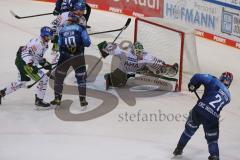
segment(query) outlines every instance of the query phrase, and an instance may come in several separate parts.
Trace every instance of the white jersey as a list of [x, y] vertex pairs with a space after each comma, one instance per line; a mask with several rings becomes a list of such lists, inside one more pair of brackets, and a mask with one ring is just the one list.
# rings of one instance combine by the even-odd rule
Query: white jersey
[[[54, 33], [58, 34], [61, 29], [61, 28], [65, 23], [66, 25], [67, 19], [68, 21], [68, 16], [70, 12], [65, 12], [60, 15], [58, 16], [57, 17], [51, 24], [51, 28], [53, 29]], [[79, 24], [83, 26], [86, 26], [86, 20], [84, 16], [81, 16], [80, 19]]]
[[24, 60], [26, 64], [33, 63], [34, 66], [36, 66], [43, 61], [43, 57], [45, 53], [48, 48], [48, 42], [43, 42], [42, 37], [38, 37], [40, 38], [31, 39], [23, 49], [22, 52], [21, 56], [23, 60]]
[[107, 52], [111, 55], [113, 55], [119, 57], [120, 61], [119, 67], [118, 68], [122, 71], [126, 73], [135, 73], [138, 71], [139, 71], [145, 67], [154, 72], [155, 72], [161, 69], [162, 66], [165, 65], [165, 62], [153, 56], [149, 53], [147, 52], [143, 52], [143, 56], [141, 60], [138, 59], [131, 48], [127, 49], [128, 50], [122, 49], [117, 45], [115, 44], [108, 44], [108, 45], [106, 48]]

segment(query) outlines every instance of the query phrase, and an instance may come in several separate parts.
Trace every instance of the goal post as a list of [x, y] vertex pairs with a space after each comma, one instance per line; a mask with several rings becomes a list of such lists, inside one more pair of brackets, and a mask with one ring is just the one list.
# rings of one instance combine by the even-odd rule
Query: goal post
[[180, 91], [184, 90], [188, 86], [186, 86], [189, 81], [190, 77], [195, 73], [199, 73], [200, 71], [197, 54], [196, 47], [196, 42], [194, 34], [194, 30], [178, 24], [174, 24], [168, 21], [162, 20], [161, 18], [151, 17], [146, 18], [136, 18], [135, 23], [134, 37], [134, 41], [138, 41], [142, 43], [146, 52], [148, 52], [160, 59], [164, 60], [168, 64], [179, 63], [179, 71], [175, 78], [179, 79], [178, 80], [175, 85], [175, 91]]

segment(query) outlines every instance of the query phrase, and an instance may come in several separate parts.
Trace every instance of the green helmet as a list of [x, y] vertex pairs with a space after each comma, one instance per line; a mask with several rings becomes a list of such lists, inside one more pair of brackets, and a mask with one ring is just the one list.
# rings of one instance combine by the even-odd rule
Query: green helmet
[[138, 55], [142, 54], [144, 49], [142, 44], [139, 42], [135, 42], [133, 45], [133, 49], [135, 54]]

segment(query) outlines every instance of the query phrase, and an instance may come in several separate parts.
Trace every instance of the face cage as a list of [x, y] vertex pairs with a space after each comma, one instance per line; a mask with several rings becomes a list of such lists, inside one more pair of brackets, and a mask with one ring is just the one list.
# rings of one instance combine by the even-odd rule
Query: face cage
[[46, 35], [42, 36], [44, 39], [53, 40], [53, 36], [51, 35]]
[[229, 77], [222, 77], [220, 78], [222, 83], [223, 83], [228, 87], [231, 85], [232, 79]]
[[143, 51], [138, 49], [134, 49], [134, 52], [136, 56], [141, 56], [143, 53]]

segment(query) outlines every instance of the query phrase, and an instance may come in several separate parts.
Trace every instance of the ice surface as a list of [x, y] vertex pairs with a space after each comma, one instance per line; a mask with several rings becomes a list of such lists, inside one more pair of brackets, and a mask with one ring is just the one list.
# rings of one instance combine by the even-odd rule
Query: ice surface
[[[150, 98], [137, 98], [136, 105], [132, 106], [127, 105], [118, 95], [116, 91], [108, 92], [118, 97], [118, 101], [114, 101], [114, 96], [108, 99], [118, 103], [114, 110], [98, 118], [87, 121], [64, 121], [58, 118], [55, 110], [43, 111], [37, 111], [33, 109], [34, 89], [27, 90], [23, 89], [7, 97], [3, 100], [3, 104], [0, 108], [0, 160], [67, 160], [78, 160], [80, 159], [89, 160], [164, 160], [171, 159], [173, 150], [183, 129], [186, 115], [195, 103], [197, 99], [194, 95], [185, 91], [181, 93], [170, 93], [160, 92], [159, 96], [154, 96]], [[240, 134], [240, 101], [239, 97], [240, 91], [239, 87], [240, 81], [239, 75], [240, 67], [240, 54], [239, 50], [233, 48], [200, 38], [197, 38], [197, 46], [199, 59], [201, 68], [204, 73], [210, 73], [217, 76], [224, 71], [230, 71], [234, 73], [234, 81], [231, 87], [232, 101], [222, 113], [222, 121], [220, 129], [220, 152], [222, 160], [240, 160], [239, 152]], [[18, 20], [10, 15], [9, 10], [12, 10], [22, 16], [47, 12], [51, 12], [54, 8], [53, 4], [40, 2], [35, 2], [24, 0], [1, 0], [0, 3], [0, 43], [1, 52], [0, 57], [0, 72], [1, 78], [0, 85], [2, 87], [17, 78], [17, 71], [14, 63], [16, 51], [20, 45], [24, 45], [30, 39], [38, 35], [40, 26], [48, 25], [54, 17], [50, 16]], [[91, 32], [120, 28], [127, 20], [127, 16], [97, 10], [93, 10], [89, 23], [92, 27]], [[183, 156], [178, 159], [184, 160], [200, 160], [207, 159], [208, 153], [207, 146], [202, 129], [201, 127], [186, 148]], [[118, 33], [92, 36], [92, 47], [86, 51], [86, 55], [94, 55], [100, 57], [96, 49], [96, 45], [103, 40], [112, 41]], [[106, 58], [103, 62], [103, 68], [95, 83], [89, 83], [90, 87], [103, 91], [104, 89], [103, 74], [110, 69], [110, 58]], [[162, 114], [161, 120], [155, 121], [146, 121], [132, 117], [132, 122], [128, 116], [128, 121], [122, 119], [126, 113], [138, 115], [138, 111], [143, 118], [144, 114], [151, 115], [149, 113]], [[69, 99], [74, 101], [70, 109], [71, 112], [75, 114], [81, 113], [77, 96], [71, 95], [64, 95], [64, 99]], [[124, 31], [119, 40], [133, 39], [133, 22], [126, 31]], [[93, 109], [103, 101], [89, 96], [89, 111]], [[53, 99], [53, 91], [50, 87], [47, 92], [46, 101]], [[163, 114], [167, 114], [169, 118], [164, 120]], [[179, 117], [172, 120], [173, 115]]]

